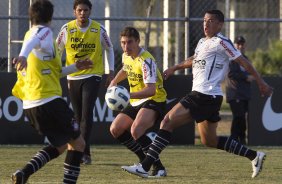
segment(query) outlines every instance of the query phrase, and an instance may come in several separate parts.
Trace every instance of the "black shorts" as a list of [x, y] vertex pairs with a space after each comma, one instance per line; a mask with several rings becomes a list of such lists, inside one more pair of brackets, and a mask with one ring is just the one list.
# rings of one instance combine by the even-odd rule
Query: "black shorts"
[[194, 91], [192, 91], [180, 100], [180, 102], [185, 108], [189, 109], [192, 117], [197, 123], [201, 122], [205, 120], [209, 121], [210, 122], [216, 122], [220, 121], [221, 117], [220, 119], [219, 113], [223, 98], [221, 95], [208, 95], [204, 94]]
[[165, 110], [166, 102], [157, 102], [153, 100], [149, 100], [137, 106], [132, 106], [129, 104], [126, 108], [121, 111], [121, 113], [125, 114], [132, 118], [134, 120], [136, 118], [137, 114], [141, 108], [145, 108], [154, 110], [154, 111], [158, 112], [158, 118], [156, 119], [162, 118], [164, 115]]
[[46, 136], [51, 144], [56, 147], [62, 146], [67, 143], [72, 139], [78, 138], [80, 134], [80, 130], [79, 126], [77, 122], [74, 118], [74, 114], [72, 110], [68, 106], [65, 100], [60, 98], [51, 101], [45, 104], [32, 108], [23, 110], [26, 116], [27, 116], [32, 126], [37, 130], [39, 134]]

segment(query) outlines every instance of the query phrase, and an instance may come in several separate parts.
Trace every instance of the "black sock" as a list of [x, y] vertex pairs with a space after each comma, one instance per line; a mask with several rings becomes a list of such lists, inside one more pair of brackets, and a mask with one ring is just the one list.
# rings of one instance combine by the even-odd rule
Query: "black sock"
[[218, 139], [218, 143], [217, 148], [223, 150], [224, 150], [231, 153], [242, 156], [249, 158], [251, 160], [253, 160], [256, 156], [257, 155], [256, 151], [250, 149], [240, 143], [236, 140], [234, 139], [230, 136], [231, 137], [219, 137]]
[[[148, 136], [144, 135], [142, 136], [138, 139], [135, 141], [138, 142], [140, 144], [144, 153], [147, 154], [149, 148], [152, 142], [150, 138]], [[159, 169], [164, 169], [164, 167], [161, 162], [159, 158], [157, 158], [154, 163], [153, 165]]]
[[121, 144], [125, 145], [126, 147], [137, 155], [140, 161], [141, 162], [146, 156], [143, 151], [140, 144], [136, 142], [128, 131], [125, 131], [124, 133], [117, 138], [117, 140], [121, 142]]
[[64, 176], [63, 183], [66, 184], [76, 184], [78, 178], [80, 173], [80, 162], [83, 155], [83, 152], [81, 152], [74, 150], [68, 150], [66, 156], [64, 166]]
[[149, 171], [151, 166], [152, 166], [156, 159], [157, 160], [159, 157], [159, 155], [164, 148], [168, 145], [171, 138], [171, 132], [164, 130], [160, 129], [155, 139], [152, 143], [150, 147], [149, 148], [148, 152], [145, 159], [141, 162], [143, 168], [145, 171]]
[[144, 135], [143, 135], [135, 141], [140, 144], [138, 145], [141, 145], [142, 149], [145, 154], [147, 154], [149, 147], [152, 142], [150, 138], [148, 136]]
[[55, 158], [59, 156], [60, 155], [58, 151], [55, 147], [51, 146], [46, 146], [35, 155], [26, 165], [22, 170], [27, 178], [34, 173], [44, 166], [46, 163]]

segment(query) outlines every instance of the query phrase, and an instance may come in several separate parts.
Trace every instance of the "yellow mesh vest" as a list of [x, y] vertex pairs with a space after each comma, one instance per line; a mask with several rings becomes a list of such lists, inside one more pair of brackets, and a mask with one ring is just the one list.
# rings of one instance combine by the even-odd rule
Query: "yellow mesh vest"
[[72, 74], [69, 75], [71, 76], [75, 76], [79, 75], [90, 74], [103, 75], [104, 73], [104, 66], [102, 58], [102, 47], [100, 37], [100, 24], [94, 21], [93, 20], [91, 24], [89, 27], [86, 32], [81, 32], [77, 26], [75, 19], [67, 24], [68, 28], [67, 30], [68, 32], [67, 41], [65, 46], [66, 52], [66, 66], [70, 65], [79, 60], [88, 58], [92, 60], [93, 62], [93, 67], [90, 69], [79, 71]]
[[[18, 98], [22, 100], [37, 100], [47, 98], [54, 96], [62, 96], [62, 91], [60, 83], [60, 78], [62, 66], [60, 58], [55, 41], [54, 40], [55, 51], [53, 59], [47, 61], [43, 61], [36, 57], [32, 51], [27, 58], [27, 69], [24, 71], [17, 71], [17, 81], [12, 90], [12, 94]], [[28, 39], [30, 32], [28, 31], [25, 36], [25, 40]]]
[[[123, 70], [126, 71], [131, 93], [132, 92], [137, 92], [143, 89], [145, 86], [143, 79], [142, 67], [142, 63], [147, 59], [150, 58], [155, 62], [154, 58], [148, 51], [144, 51], [141, 55], [133, 59], [129, 56], [124, 55], [123, 53]], [[151, 100], [153, 100], [157, 102], [162, 102], [166, 101], [166, 98], [167, 94], [163, 86], [163, 80], [160, 72], [158, 68], [157, 71], [156, 92], [154, 96], [148, 98]], [[141, 99], [130, 99], [130, 103], [136, 102], [140, 100]]]

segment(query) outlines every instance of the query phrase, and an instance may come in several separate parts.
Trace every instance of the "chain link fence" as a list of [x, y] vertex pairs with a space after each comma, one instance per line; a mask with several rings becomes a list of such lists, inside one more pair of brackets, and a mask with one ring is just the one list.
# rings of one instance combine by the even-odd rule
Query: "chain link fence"
[[[204, 12], [209, 9], [219, 9], [225, 14], [226, 18], [225, 28], [221, 32], [233, 40], [236, 35], [243, 35], [247, 41], [247, 52], [254, 52], [259, 49], [264, 50], [268, 49], [269, 42], [281, 39], [281, 18], [280, 11], [282, 3], [280, 0], [258, 0], [238, 0], [91, 0], [93, 5], [91, 18], [106, 26], [106, 28], [114, 45], [116, 64], [116, 68], [120, 68], [121, 56], [122, 52], [119, 42], [119, 32], [126, 26], [134, 26], [140, 31], [141, 37], [141, 46], [147, 48], [155, 57], [161, 70], [184, 60], [187, 56], [192, 55], [198, 40], [203, 37], [202, 22]], [[7, 57], [10, 56], [10, 60], [20, 52], [21, 46], [20, 40], [22, 40], [25, 33], [29, 28], [28, 14], [29, 0], [1, 0], [0, 5], [0, 22], [1, 26], [0, 39], [3, 42], [0, 45], [0, 71], [8, 71], [9, 62]], [[54, 16], [51, 26], [54, 32], [56, 37], [62, 25], [74, 18], [73, 13], [73, 0], [51, 0], [55, 7]], [[9, 41], [11, 43], [9, 48]]]

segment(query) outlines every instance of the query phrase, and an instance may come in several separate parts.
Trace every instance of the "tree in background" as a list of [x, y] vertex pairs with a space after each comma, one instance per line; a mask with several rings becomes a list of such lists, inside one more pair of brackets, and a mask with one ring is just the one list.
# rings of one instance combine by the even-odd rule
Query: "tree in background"
[[277, 41], [278, 40], [269, 42], [269, 46], [267, 50], [257, 49], [255, 52], [247, 54], [255, 67], [262, 75], [275, 75], [282, 76], [282, 41], [279, 40]]

